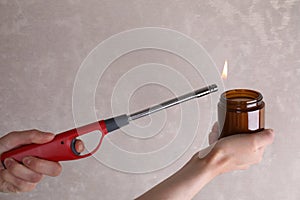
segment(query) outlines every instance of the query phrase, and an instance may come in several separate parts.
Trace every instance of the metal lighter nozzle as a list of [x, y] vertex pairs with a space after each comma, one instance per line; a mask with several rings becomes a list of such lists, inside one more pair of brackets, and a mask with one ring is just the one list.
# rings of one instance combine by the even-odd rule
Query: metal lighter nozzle
[[165, 109], [192, 99], [201, 97], [217, 91], [218, 89], [217, 85], [215, 84], [213, 84], [183, 95], [169, 100], [162, 103], [143, 110], [139, 111], [128, 116], [128, 121], [132, 121], [159, 111]]

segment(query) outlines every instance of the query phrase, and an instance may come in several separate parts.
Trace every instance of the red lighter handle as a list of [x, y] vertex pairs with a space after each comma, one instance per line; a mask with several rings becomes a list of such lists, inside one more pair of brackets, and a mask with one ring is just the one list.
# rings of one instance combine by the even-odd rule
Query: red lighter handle
[[[103, 120], [101, 121], [92, 123], [81, 127], [76, 129], [72, 129], [62, 133], [56, 135], [54, 139], [50, 142], [43, 144], [31, 144], [22, 146], [3, 153], [1, 156], [1, 162], [3, 163], [5, 159], [9, 157], [13, 158], [18, 161], [21, 162], [24, 157], [29, 156], [34, 156], [43, 159], [53, 161], [59, 161], [72, 160], [84, 158], [90, 156], [98, 150], [101, 144], [103, 138], [107, 133], [105, 122]], [[89, 133], [96, 130], [101, 131], [102, 135], [99, 143], [93, 151], [86, 154], [82, 155], [76, 151], [75, 146], [76, 137]]]

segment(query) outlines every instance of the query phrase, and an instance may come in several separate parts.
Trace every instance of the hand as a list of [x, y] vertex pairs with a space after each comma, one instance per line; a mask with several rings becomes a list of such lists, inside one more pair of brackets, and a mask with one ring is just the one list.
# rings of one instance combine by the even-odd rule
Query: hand
[[231, 136], [218, 140], [218, 127], [215, 123], [209, 137], [210, 146], [207, 148], [202, 150], [191, 158], [187, 164], [174, 174], [145, 193], [136, 199], [141, 200], [164, 199], [181, 200], [186, 200], [191, 199], [209, 182], [216, 176], [222, 173], [239, 169], [245, 169], [254, 164], [260, 162], [265, 148], [268, 145], [272, 143], [274, 136], [273, 131], [269, 129], [258, 133], [250, 134], [242, 134]]
[[267, 129], [257, 133], [247, 134], [242, 134], [234, 135], [220, 139], [221, 140], [217, 141], [218, 132], [218, 126], [219, 125], [215, 124], [210, 135], [209, 140], [211, 146], [203, 151], [200, 152], [199, 157], [201, 158], [206, 157], [218, 166], [217, 169], [218, 169], [217, 173], [219, 174], [235, 170], [241, 170], [248, 169], [251, 165], [259, 163], [262, 159], [265, 148], [273, 142], [274, 138], [274, 133], [272, 129]]
[[[48, 161], [33, 157], [26, 157], [22, 160], [23, 164], [19, 163], [12, 158], [8, 158], [3, 161], [7, 169], [2, 166], [0, 168], [0, 192], [25, 192], [33, 190], [36, 187], [37, 183], [41, 181], [43, 175], [53, 176], [57, 176], [61, 173], [62, 169], [61, 165], [57, 162]], [[41, 144], [49, 142], [53, 139], [55, 135], [51, 133], [47, 133], [36, 130], [30, 130], [26, 131], [12, 132], [0, 138], [0, 155], [3, 153], [21, 145], [34, 143]], [[79, 140], [77, 140], [75, 146], [75, 147], [78, 152], [82, 152], [84, 149], [83, 143]]]

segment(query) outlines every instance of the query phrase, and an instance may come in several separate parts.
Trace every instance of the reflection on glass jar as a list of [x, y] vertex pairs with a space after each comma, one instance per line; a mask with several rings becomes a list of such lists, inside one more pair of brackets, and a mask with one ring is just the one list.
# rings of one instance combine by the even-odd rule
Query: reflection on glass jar
[[263, 101], [263, 96], [258, 92], [253, 90], [243, 89], [235, 89], [224, 92], [221, 96], [218, 105], [218, 121], [220, 129], [220, 138], [222, 138], [231, 135], [243, 133], [251, 133], [260, 131], [264, 129], [264, 125], [265, 119], [264, 115], [265, 111], [265, 104]]

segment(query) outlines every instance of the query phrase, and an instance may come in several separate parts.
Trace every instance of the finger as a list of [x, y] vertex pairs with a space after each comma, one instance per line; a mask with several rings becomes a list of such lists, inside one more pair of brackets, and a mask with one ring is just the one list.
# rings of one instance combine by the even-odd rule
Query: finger
[[212, 127], [212, 132], [219, 132], [219, 126], [218, 122], [215, 122], [213, 126]]
[[266, 129], [262, 131], [257, 133], [252, 134], [254, 138], [254, 146], [257, 150], [258, 149], [262, 147], [264, 147], [268, 145], [272, 144], [275, 134], [274, 136], [274, 131], [271, 129]]
[[0, 192], [7, 193], [16, 193], [18, 192], [16, 187], [10, 183], [4, 180], [3, 180], [2, 176], [3, 178], [2, 172], [0, 172], [0, 177], [2, 181], [1, 184], [1, 188]]
[[0, 153], [3, 152], [7, 151], [13, 148], [17, 147], [21, 145], [34, 143], [39, 144], [45, 143], [51, 141], [54, 137], [55, 135], [51, 133], [48, 133], [36, 130], [27, 130], [29, 131], [24, 131], [12, 132], [4, 136], [0, 139]]
[[239, 167], [236, 169], [241, 170], [245, 170], [249, 169], [250, 165], [246, 164], [246, 165], [237, 166]]
[[26, 166], [30, 169], [38, 173], [50, 176], [57, 176], [61, 173], [62, 169], [61, 165], [57, 162], [50, 161], [37, 158], [33, 157], [26, 157], [22, 160], [24, 165]]
[[254, 165], [254, 164], [258, 164], [262, 161], [265, 148], [266, 147], [262, 147], [258, 149], [254, 152], [253, 156], [254, 156], [251, 162], [249, 162], [249, 164]]
[[85, 147], [84, 148], [84, 144], [83, 141], [79, 140], [76, 140], [75, 143], [75, 147], [76, 151], [80, 153], [83, 152]]
[[42, 175], [31, 170], [25, 166], [15, 161], [14, 159], [9, 158], [4, 161], [4, 162], [7, 169], [10, 173], [16, 177], [28, 182], [35, 183], [39, 182], [42, 179]]
[[0, 174], [0, 178], [4, 181], [5, 181], [5, 184], [4, 184], [6, 188], [4, 188], [4, 191], [9, 192], [26, 192], [31, 191], [36, 187], [36, 183], [33, 183], [27, 182], [13, 175], [7, 170], [1, 170]]
[[209, 143], [210, 145], [217, 141], [219, 136], [219, 127], [217, 122], [215, 122], [209, 135]]

